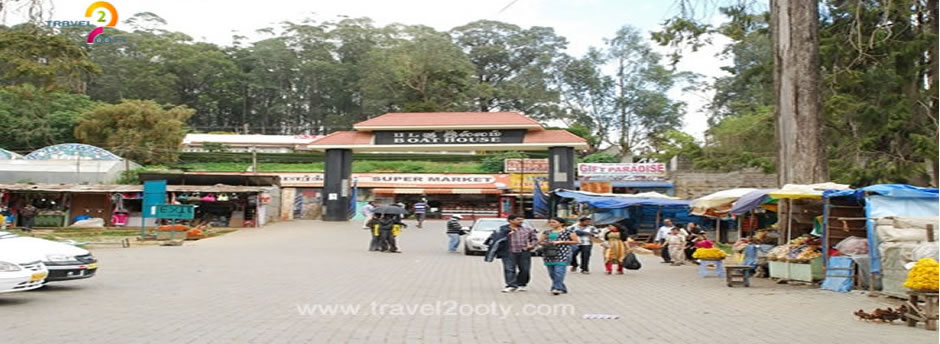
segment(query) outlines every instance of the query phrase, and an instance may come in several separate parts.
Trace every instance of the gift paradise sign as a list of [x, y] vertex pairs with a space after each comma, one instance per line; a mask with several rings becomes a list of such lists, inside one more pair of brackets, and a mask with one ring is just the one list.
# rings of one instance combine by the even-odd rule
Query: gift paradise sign
[[582, 163], [578, 165], [578, 173], [581, 180], [596, 181], [630, 181], [653, 180], [664, 180], [668, 178], [667, 169], [665, 163]]

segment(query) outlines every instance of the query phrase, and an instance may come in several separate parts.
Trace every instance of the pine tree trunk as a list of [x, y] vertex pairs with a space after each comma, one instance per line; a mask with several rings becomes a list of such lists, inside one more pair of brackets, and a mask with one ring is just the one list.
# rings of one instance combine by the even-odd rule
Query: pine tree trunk
[[[938, 41], [933, 39], [929, 51], [929, 68], [927, 72], [929, 103], [930, 116], [934, 116], [934, 125], [933, 130], [935, 142], [937, 139], [937, 117], [940, 112], [940, 102], [938, 102], [938, 77], [940, 77], [940, 67], [938, 67], [938, 61], [940, 61], [940, 53], [938, 53]], [[927, 5], [929, 17], [928, 32], [934, 35], [938, 35], [938, 21], [940, 21], [940, 10], [938, 10], [938, 2], [934, 0], [928, 0]], [[934, 188], [940, 185], [940, 168], [936, 159], [927, 159], [928, 169], [931, 176], [931, 183]]]
[[823, 116], [819, 93], [820, 89], [820, 62], [818, 48], [818, 3], [814, 1], [792, 0], [771, 0], [771, 24], [774, 54], [774, 65], [775, 107], [779, 147], [778, 178], [780, 186], [789, 183], [809, 184], [828, 181], [828, 171], [823, 139]]
[[[820, 61], [818, 47], [818, 2], [802, 0], [770, 0], [772, 41], [774, 62], [775, 115], [777, 127], [779, 158], [777, 163], [778, 179], [780, 186], [790, 183], [809, 184], [828, 181], [828, 171], [823, 139], [823, 116], [820, 98]], [[778, 221], [780, 230], [779, 243], [785, 244], [789, 221], [789, 202], [780, 202]]]

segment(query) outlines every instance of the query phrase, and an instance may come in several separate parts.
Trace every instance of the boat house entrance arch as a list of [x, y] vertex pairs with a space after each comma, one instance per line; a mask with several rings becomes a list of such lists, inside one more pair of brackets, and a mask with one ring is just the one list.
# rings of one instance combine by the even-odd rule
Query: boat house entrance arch
[[551, 189], [561, 188], [573, 189], [575, 178], [575, 149], [588, 149], [587, 141], [565, 130], [546, 129], [538, 122], [518, 112], [445, 112], [441, 113], [389, 113], [355, 124], [352, 131], [335, 132], [315, 141], [309, 145], [309, 149], [325, 152], [323, 199], [325, 221], [344, 221], [348, 220], [351, 189], [353, 152], [433, 152], [502, 151], [549, 151], [549, 184]]

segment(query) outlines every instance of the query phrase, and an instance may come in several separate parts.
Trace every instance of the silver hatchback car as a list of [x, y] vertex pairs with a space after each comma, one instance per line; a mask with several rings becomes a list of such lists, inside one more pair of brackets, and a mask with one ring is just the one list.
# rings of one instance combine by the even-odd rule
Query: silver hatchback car
[[[467, 255], [472, 255], [476, 253], [485, 253], [488, 249], [487, 245], [484, 244], [485, 241], [491, 234], [502, 226], [508, 224], [507, 220], [504, 218], [482, 218], [476, 220], [471, 227], [469, 234], [465, 237], [464, 244], [464, 253]], [[523, 224], [524, 227], [535, 229], [527, 219]]]

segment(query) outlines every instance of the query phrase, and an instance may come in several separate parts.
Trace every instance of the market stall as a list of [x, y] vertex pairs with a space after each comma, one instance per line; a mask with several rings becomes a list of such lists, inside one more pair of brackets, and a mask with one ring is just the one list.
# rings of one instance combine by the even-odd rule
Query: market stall
[[172, 185], [167, 187], [170, 194], [170, 203], [175, 204], [187, 204], [196, 205], [194, 218], [191, 224], [191, 228], [204, 224], [208, 224], [214, 227], [257, 227], [263, 225], [261, 218], [263, 214], [264, 205], [271, 201], [272, 196], [264, 193], [264, 188], [258, 187], [225, 186], [221, 185], [211, 186], [192, 186]]
[[773, 224], [777, 223], [778, 200], [770, 197], [769, 194], [779, 189], [757, 189], [742, 196], [732, 204], [730, 212], [731, 216], [737, 220], [738, 238], [745, 238], [753, 236], [761, 229], [770, 229]]
[[735, 231], [738, 235], [734, 238], [730, 240], [728, 233], [728, 226], [722, 226], [722, 221], [727, 222], [732, 220], [731, 210], [734, 202], [738, 200], [743, 196], [756, 191], [756, 189], [750, 188], [736, 188], [716, 192], [691, 201], [691, 215], [701, 216], [710, 219], [715, 222], [716, 232], [715, 240], [719, 242], [736, 240], [740, 237], [740, 230]]
[[[827, 211], [823, 229], [827, 247], [835, 248], [834, 254], [853, 256], [858, 266], [860, 280], [872, 282], [867, 284], [869, 288], [897, 296], [904, 296], [907, 290], [902, 287], [908, 272], [904, 265], [912, 262], [912, 252], [927, 241], [927, 230], [928, 224], [938, 230], [938, 189], [896, 184], [881, 184], [852, 190], [826, 191]], [[934, 231], [935, 240], [938, 231]]]
[[821, 232], [821, 223], [823, 212], [822, 194], [826, 190], [843, 190], [848, 189], [847, 185], [831, 183], [811, 184], [813, 185], [789, 184], [778, 190], [768, 193], [769, 197], [785, 202], [781, 211], [785, 211], [786, 222], [777, 225], [785, 234], [786, 243], [774, 248], [768, 256], [770, 276], [784, 280], [793, 280], [807, 282], [812, 282], [822, 280], [824, 276], [823, 266]]
[[[84, 226], [84, 220], [96, 219], [93, 226], [126, 226], [135, 227], [142, 226], [142, 185], [86, 185], [64, 184], [0, 184], [1, 201], [15, 220], [19, 221], [18, 210], [29, 202], [39, 209], [34, 227], [49, 227]], [[197, 204], [196, 221], [219, 227], [253, 227], [263, 225], [261, 218], [265, 211], [266, 206], [272, 204], [270, 196], [264, 187], [234, 186], [220, 184], [203, 186], [187, 185], [167, 185], [168, 201], [179, 204]], [[157, 225], [153, 218], [147, 218], [143, 225], [150, 226]]]
[[632, 230], [638, 232], [630, 234], [639, 234], [638, 241], [643, 241], [650, 236], [665, 218], [671, 218], [677, 223], [699, 222], [699, 218], [689, 215], [689, 201], [677, 199], [656, 193], [648, 193], [632, 195], [610, 194], [599, 194], [559, 189], [552, 192], [553, 197], [570, 200], [569, 204], [575, 204], [581, 207], [582, 214], [570, 213], [575, 216], [591, 214], [596, 224], [605, 224], [623, 222]]

